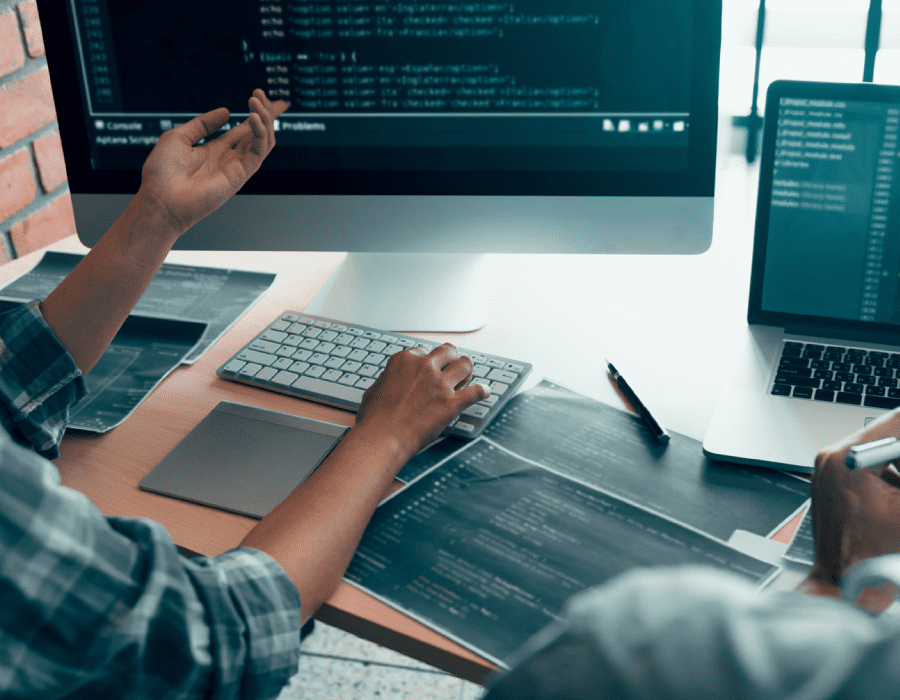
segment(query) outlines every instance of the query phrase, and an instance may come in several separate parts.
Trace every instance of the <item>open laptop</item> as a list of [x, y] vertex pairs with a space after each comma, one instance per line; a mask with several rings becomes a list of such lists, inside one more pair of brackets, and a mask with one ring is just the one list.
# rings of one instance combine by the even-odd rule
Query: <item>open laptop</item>
[[818, 450], [860, 429], [887, 410], [900, 406], [900, 148], [900, 87], [866, 84], [832, 84], [780, 81], [772, 84], [767, 96], [745, 353], [719, 400], [702, 448], [710, 458], [811, 473]]

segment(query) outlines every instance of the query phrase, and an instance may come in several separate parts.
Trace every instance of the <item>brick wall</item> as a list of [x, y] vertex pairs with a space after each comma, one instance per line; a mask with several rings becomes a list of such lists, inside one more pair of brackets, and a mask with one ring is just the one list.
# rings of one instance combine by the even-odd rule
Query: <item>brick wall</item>
[[0, 0], [0, 263], [43, 247], [75, 232], [75, 227], [44, 49], [35, 0]]

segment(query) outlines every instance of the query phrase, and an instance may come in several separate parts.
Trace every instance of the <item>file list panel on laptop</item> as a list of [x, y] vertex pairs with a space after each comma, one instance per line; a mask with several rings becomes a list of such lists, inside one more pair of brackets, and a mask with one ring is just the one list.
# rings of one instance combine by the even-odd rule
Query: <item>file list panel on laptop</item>
[[[779, 101], [762, 300], [763, 310], [796, 315], [826, 328], [832, 320], [837, 328], [845, 321], [869, 323], [874, 327], [900, 323], [900, 248], [898, 244], [898, 195], [895, 177], [900, 106], [896, 103], [780, 97]], [[786, 340], [771, 388], [772, 394], [882, 408], [900, 407], [900, 353], [865, 349], [862, 343], [808, 343]]]

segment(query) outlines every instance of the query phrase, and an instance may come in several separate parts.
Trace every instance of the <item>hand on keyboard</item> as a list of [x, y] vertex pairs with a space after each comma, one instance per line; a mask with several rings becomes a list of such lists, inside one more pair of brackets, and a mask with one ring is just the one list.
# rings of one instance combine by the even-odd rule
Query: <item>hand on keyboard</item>
[[471, 378], [474, 365], [469, 357], [459, 357], [456, 346], [446, 343], [425, 354], [425, 350], [418, 347], [405, 350], [391, 356], [375, 383], [365, 391], [356, 418], [357, 426], [371, 425], [382, 434], [391, 436], [398, 440], [404, 455], [404, 461], [437, 438], [445, 427], [464, 410], [491, 394], [488, 388], [479, 384], [466, 385]]
[[[433, 342], [407, 335], [318, 316], [285, 310], [218, 369], [218, 374], [224, 378], [354, 411], [358, 411], [365, 392], [385, 373], [388, 361], [392, 356], [420, 345], [422, 354], [428, 354], [434, 347]], [[457, 356], [466, 356], [472, 383], [486, 387], [490, 394], [462, 408], [462, 415], [443, 431], [450, 437], [476, 438], [520, 387], [532, 368], [530, 363], [494, 354], [457, 348]], [[449, 359], [442, 371], [453, 362]]]

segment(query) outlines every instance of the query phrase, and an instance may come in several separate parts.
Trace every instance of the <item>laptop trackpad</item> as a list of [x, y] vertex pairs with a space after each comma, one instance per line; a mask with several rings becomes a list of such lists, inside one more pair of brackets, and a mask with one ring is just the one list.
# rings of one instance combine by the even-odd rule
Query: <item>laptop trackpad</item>
[[816, 454], [825, 447], [865, 427], [868, 422], [883, 414], [883, 410], [766, 395], [756, 390], [726, 389], [720, 398], [703, 445], [704, 452], [711, 458], [810, 473], [813, 467]]

